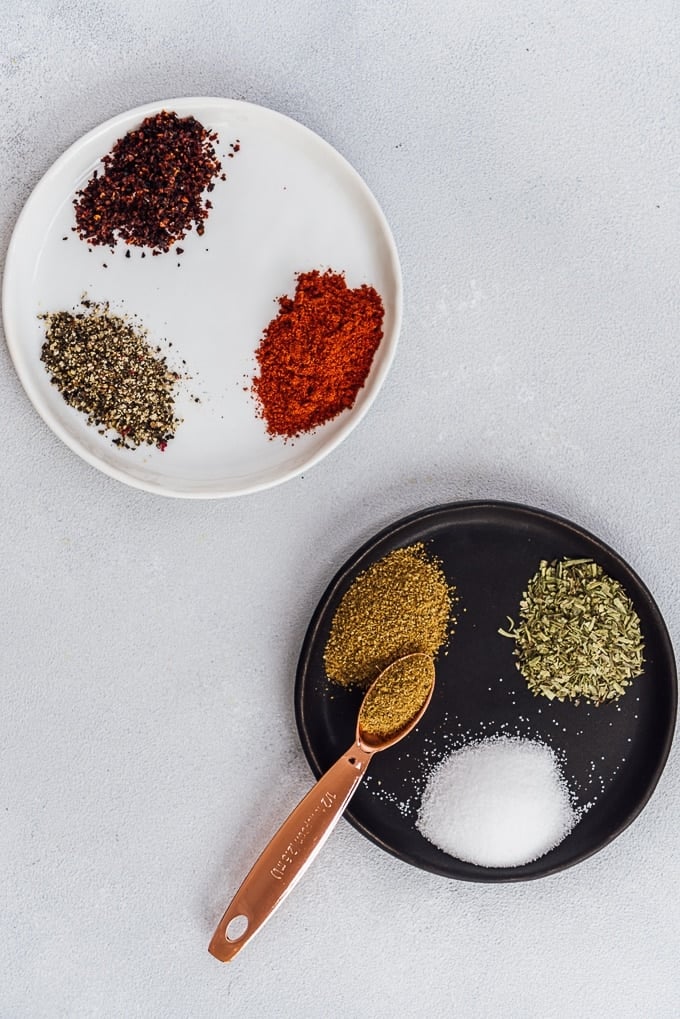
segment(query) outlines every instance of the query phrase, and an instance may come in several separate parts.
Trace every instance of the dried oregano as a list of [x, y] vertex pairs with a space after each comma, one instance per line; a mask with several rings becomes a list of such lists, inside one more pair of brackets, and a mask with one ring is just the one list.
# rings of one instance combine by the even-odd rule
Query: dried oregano
[[526, 680], [531, 691], [559, 701], [584, 699], [596, 705], [617, 700], [642, 670], [644, 646], [638, 616], [629, 597], [619, 582], [605, 574], [602, 568], [590, 559], [565, 559], [551, 562], [542, 561], [536, 574], [531, 578], [520, 602], [519, 622], [515, 624], [511, 618], [509, 630], [498, 630], [501, 634], [514, 640], [518, 668]]

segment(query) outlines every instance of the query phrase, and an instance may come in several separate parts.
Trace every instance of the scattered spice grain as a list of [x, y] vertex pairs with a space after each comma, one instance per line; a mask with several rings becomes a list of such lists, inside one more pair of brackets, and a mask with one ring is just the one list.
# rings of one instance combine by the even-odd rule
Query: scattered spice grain
[[77, 192], [74, 202], [77, 233], [90, 244], [114, 246], [119, 239], [127, 244], [152, 249], [154, 254], [166, 252], [195, 226], [197, 234], [203, 234], [205, 221], [212, 206], [203, 193], [213, 191], [215, 178], [226, 179], [213, 144], [218, 138], [192, 116], [181, 118], [174, 112], [163, 111], [145, 119], [139, 126], [118, 140], [109, 154], [102, 157], [103, 171], [95, 170], [86, 187]]
[[423, 653], [433, 657], [446, 642], [455, 625], [452, 610], [456, 599], [437, 559], [428, 554], [423, 542], [394, 550], [357, 576], [343, 596], [334, 615], [324, 653], [325, 670], [330, 680], [341, 685], [367, 687], [392, 661], [414, 653]]
[[168, 369], [165, 357], [159, 356], [160, 348], [152, 348], [146, 338], [146, 332], [135, 328], [127, 319], [110, 313], [107, 305], [94, 304], [84, 300], [85, 312], [75, 314], [65, 311], [50, 313], [40, 316], [45, 320], [46, 338], [42, 346], [41, 360], [68, 405], [87, 415], [87, 424], [115, 431], [114, 444], [131, 449], [143, 444], [155, 445], [164, 451], [179, 423], [174, 413], [174, 389], [179, 376]]
[[294, 298], [279, 296], [279, 315], [267, 325], [256, 352], [259, 374], [252, 381], [252, 389], [270, 435], [291, 438], [313, 430], [354, 405], [357, 395], [364, 384], [381, 339], [384, 310], [381, 298], [375, 289], [365, 284], [350, 290], [342, 273], [313, 271], [298, 273]]
[[519, 621], [517, 625], [509, 618], [510, 628], [499, 632], [515, 641], [516, 664], [533, 693], [561, 701], [583, 699], [596, 705], [617, 700], [636, 677], [642, 673], [644, 647], [639, 618], [628, 595], [620, 582], [607, 575], [601, 567], [589, 558], [541, 561], [520, 602]]

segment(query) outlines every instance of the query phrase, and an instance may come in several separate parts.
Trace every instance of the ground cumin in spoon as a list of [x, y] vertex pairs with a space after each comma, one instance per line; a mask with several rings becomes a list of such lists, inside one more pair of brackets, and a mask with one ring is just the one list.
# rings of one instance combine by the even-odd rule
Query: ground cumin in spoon
[[402, 731], [419, 714], [429, 695], [433, 685], [433, 673], [429, 659], [407, 657], [397, 661], [377, 678], [363, 701], [359, 717], [359, 725], [363, 734], [378, 740], [389, 740]]

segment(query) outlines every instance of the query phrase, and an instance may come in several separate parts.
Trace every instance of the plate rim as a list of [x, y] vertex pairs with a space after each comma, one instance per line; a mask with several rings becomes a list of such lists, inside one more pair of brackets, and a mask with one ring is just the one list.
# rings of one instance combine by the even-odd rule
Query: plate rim
[[[338, 447], [362, 421], [373, 405], [393, 364], [403, 322], [403, 276], [395, 239], [382, 207], [361, 174], [338, 149], [318, 133], [290, 116], [257, 103], [229, 97], [193, 95], [155, 100], [121, 112], [96, 125], [77, 138], [54, 160], [32, 188], [16, 219], [7, 248], [3, 273], [1, 300], [5, 342], [15, 371], [29, 402], [49, 429], [77, 456], [102, 473], [130, 487], [155, 495], [173, 498], [205, 500], [240, 497], [273, 488], [297, 477], [317, 464]], [[308, 135], [341, 165], [363, 195], [380, 227], [388, 255], [389, 271], [396, 285], [392, 308], [394, 323], [389, 335], [382, 335], [382, 356], [362, 406], [357, 410], [353, 407], [345, 423], [340, 426], [335, 436], [299, 463], [274, 478], [239, 485], [228, 490], [208, 486], [185, 490], [132, 476], [123, 469], [107, 463], [91, 452], [54, 417], [33, 384], [27, 362], [23, 355], [19, 322], [15, 320], [13, 298], [16, 263], [24, 224], [36, 203], [77, 150], [126, 121], [145, 117], [180, 104], [187, 106], [198, 103], [208, 107], [252, 110], [270, 117]]]
[[550, 866], [538, 873], [511, 875], [488, 867], [481, 873], [454, 874], [435, 865], [416, 863], [372, 832], [352, 814], [350, 805], [342, 816], [352, 827], [377, 846], [409, 866], [453, 880], [460, 880], [478, 884], [504, 884], [540, 880], [576, 866], [603, 850], [624, 832], [640, 815], [651, 799], [667, 763], [676, 730], [678, 706], [677, 662], [667, 625], [650, 589], [624, 558], [604, 540], [568, 518], [544, 509], [512, 501], [485, 499], [470, 499], [436, 504], [408, 514], [383, 527], [359, 546], [340, 566], [320, 596], [305, 633], [297, 663], [294, 688], [294, 710], [296, 727], [304, 755], [314, 775], [318, 778], [323, 774], [310, 739], [308, 726], [302, 708], [308, 663], [326, 607], [346, 580], [374, 550], [382, 542], [417, 522], [424, 522], [443, 513], [474, 510], [484, 511], [493, 510], [533, 517], [564, 527], [593, 542], [607, 553], [633, 577], [658, 627], [658, 635], [669, 663], [668, 686], [671, 704], [656, 765], [643, 794], [615, 828], [597, 846], [577, 854], [573, 859]]

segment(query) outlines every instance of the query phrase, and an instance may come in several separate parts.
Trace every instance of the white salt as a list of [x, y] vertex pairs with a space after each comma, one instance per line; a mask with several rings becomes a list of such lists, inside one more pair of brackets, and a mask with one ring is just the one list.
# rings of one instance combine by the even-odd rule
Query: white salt
[[417, 825], [423, 836], [443, 851], [463, 861], [486, 867], [512, 867], [528, 863], [540, 857], [559, 844], [572, 829], [579, 815], [572, 805], [569, 790], [553, 750], [539, 741], [499, 737], [475, 742], [454, 752], [433, 770], [424, 792]]

